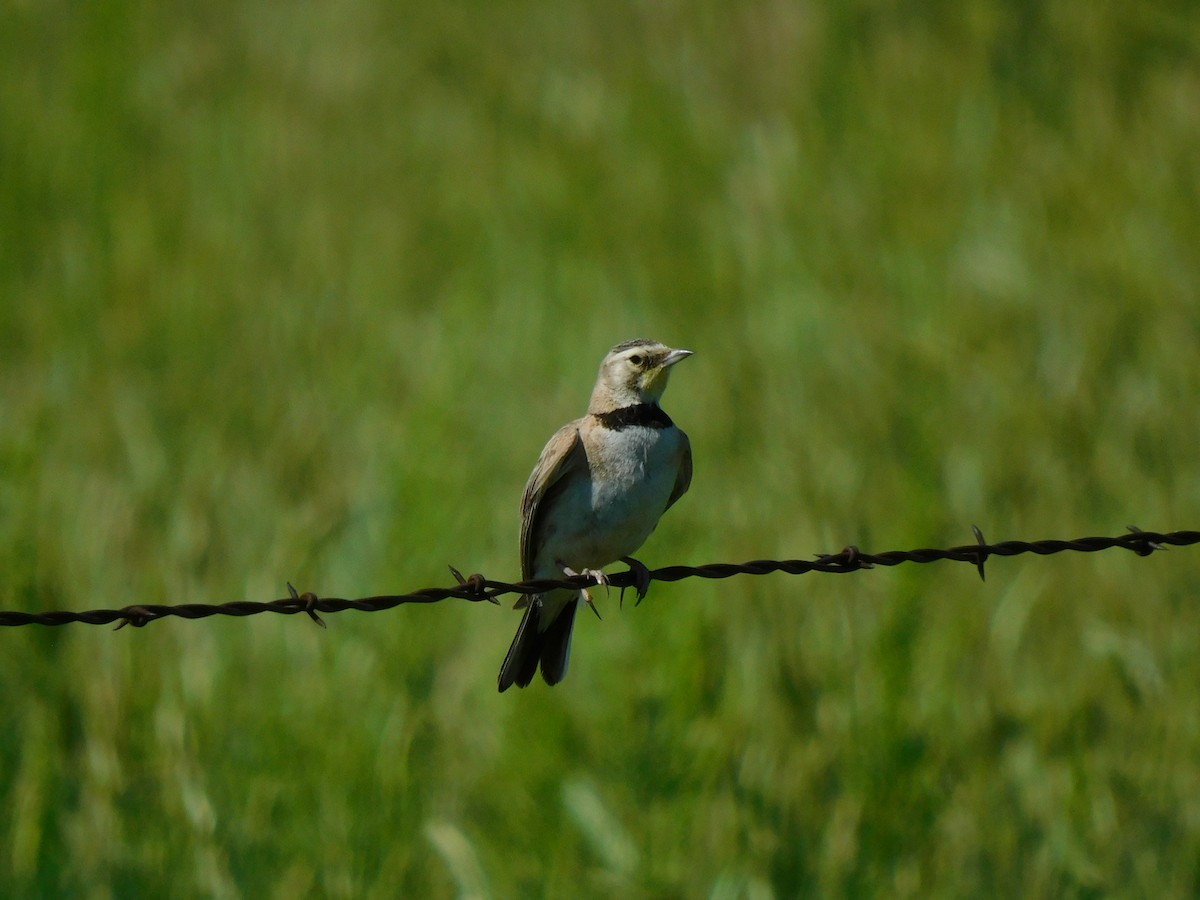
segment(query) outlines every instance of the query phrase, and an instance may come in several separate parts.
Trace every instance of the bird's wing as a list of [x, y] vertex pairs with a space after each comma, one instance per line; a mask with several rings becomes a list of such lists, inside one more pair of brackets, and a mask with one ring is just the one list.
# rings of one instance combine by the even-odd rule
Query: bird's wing
[[575, 420], [562, 427], [553, 435], [544, 448], [529, 478], [522, 500], [521, 554], [522, 566], [522, 577], [526, 579], [534, 577], [534, 562], [537, 551], [541, 509], [548, 508], [549, 503], [543, 503], [565, 476], [578, 471], [586, 472], [588, 464], [579, 431], [581, 420]]
[[679, 431], [682, 439], [682, 451], [676, 481], [666, 507], [668, 510], [688, 490], [692, 479], [693, 469], [692, 454], [689, 440], [685, 432]]

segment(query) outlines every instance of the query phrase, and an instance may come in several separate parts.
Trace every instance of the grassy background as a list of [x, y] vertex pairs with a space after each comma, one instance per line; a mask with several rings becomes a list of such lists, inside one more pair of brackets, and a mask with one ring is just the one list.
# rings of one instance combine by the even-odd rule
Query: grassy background
[[[7, 4], [0, 50], [0, 608], [33, 610], [282, 597], [286, 580], [326, 595], [355, 596], [447, 583], [446, 565], [515, 577], [518, 498], [543, 440], [582, 409], [603, 351], [643, 334], [698, 351], [676, 374], [664, 405], [693, 437], [697, 479], [639, 556], [653, 565], [965, 543], [973, 521], [994, 541], [1200, 526], [1200, 364], [1200, 19], [1191, 3], [1002, 2], [407, 4], [372, 2], [153, 4]], [[656, 586], [641, 608], [581, 619], [568, 681], [497, 696], [493, 680], [519, 617], [509, 609], [453, 603], [332, 617], [325, 632], [300, 617], [158, 622], [142, 630], [20, 628], [0, 633], [0, 891], [16, 896], [716, 896], [1194, 896], [1200, 885], [1200, 613], [1194, 548], [1141, 559], [1127, 553], [993, 562], [985, 585], [967, 565]]]

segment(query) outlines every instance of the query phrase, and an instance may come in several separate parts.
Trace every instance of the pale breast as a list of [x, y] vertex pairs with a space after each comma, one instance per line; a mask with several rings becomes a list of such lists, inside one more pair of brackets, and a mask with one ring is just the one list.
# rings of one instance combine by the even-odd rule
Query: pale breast
[[669, 500], [678, 475], [683, 442], [678, 429], [635, 426], [616, 430], [594, 430], [586, 447], [591, 478], [578, 478], [556, 498], [555, 509], [546, 519], [536, 563], [539, 573], [555, 572], [559, 561], [574, 569], [599, 568], [636, 551], [652, 533]]

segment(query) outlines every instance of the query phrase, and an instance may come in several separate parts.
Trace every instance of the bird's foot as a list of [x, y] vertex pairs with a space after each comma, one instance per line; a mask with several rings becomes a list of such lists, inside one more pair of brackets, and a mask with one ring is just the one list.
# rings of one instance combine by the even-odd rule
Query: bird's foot
[[[607, 592], [609, 588], [607, 575], [599, 569], [584, 569], [578, 572], [564, 565], [561, 570], [569, 577], [581, 576], [593, 578], [598, 584], [606, 587]], [[603, 620], [588, 589], [582, 589], [580, 593], [581, 597], [591, 609], [598, 619]]]
[[[634, 586], [637, 596], [635, 606], [640, 604], [647, 594], [651, 579], [649, 570], [643, 563], [632, 557], [627, 556], [620, 559], [630, 566], [630, 571], [634, 579]], [[625, 588], [621, 589], [620, 605], [623, 606], [623, 595]]]

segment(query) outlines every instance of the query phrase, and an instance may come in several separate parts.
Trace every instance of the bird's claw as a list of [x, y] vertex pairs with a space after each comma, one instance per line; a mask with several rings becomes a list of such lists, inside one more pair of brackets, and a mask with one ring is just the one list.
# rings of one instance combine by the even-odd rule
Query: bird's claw
[[[605, 585], [606, 591], [610, 593], [608, 577], [602, 570], [585, 568], [578, 572], [564, 565], [561, 570], [569, 577], [583, 576], [594, 579], [598, 585]], [[581, 598], [586, 602], [598, 619], [603, 620], [589, 591], [585, 588], [580, 591]]]
[[605, 586], [607, 595], [611, 593], [608, 577], [601, 569], [585, 569], [580, 574], [594, 579], [598, 585]]

